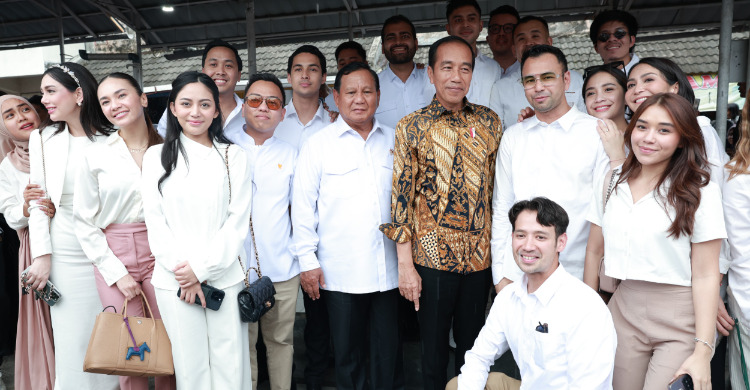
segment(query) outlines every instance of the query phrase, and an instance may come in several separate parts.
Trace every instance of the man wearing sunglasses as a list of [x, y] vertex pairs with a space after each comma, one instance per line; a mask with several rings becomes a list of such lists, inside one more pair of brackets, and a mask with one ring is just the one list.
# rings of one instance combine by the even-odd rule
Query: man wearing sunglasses
[[634, 16], [625, 11], [617, 10], [607, 10], [597, 15], [591, 25], [589, 34], [595, 50], [601, 57], [605, 64], [620, 61], [625, 64], [623, 70], [627, 74], [634, 65], [639, 62], [639, 57], [634, 53], [635, 43], [638, 27], [638, 23]]
[[[276, 76], [266, 73], [251, 75], [245, 90], [245, 99], [241, 109], [244, 122], [243, 131], [227, 134], [229, 139], [244, 149], [248, 159], [249, 173], [253, 186], [252, 217], [255, 230], [248, 233], [244, 243], [248, 268], [257, 267], [256, 258], [261, 264], [262, 275], [270, 277], [276, 291], [274, 308], [264, 315], [259, 322], [249, 324], [249, 333], [252, 381], [252, 388], [258, 388], [258, 359], [256, 345], [260, 326], [266, 351], [269, 378], [272, 388], [291, 388], [293, 355], [293, 331], [297, 297], [300, 283], [298, 262], [291, 252], [291, 220], [289, 210], [291, 199], [291, 185], [297, 152], [295, 147], [277, 138], [274, 133], [285, 114], [284, 104], [285, 98], [283, 86]], [[252, 270], [247, 276], [251, 283], [258, 277]]]
[[501, 69], [500, 78], [506, 77], [517, 72], [520, 67], [520, 64], [515, 55], [513, 41], [513, 30], [520, 20], [519, 12], [513, 7], [509, 5], [502, 5], [491, 11], [488, 26], [487, 41], [493, 54], [493, 59], [497, 62]]

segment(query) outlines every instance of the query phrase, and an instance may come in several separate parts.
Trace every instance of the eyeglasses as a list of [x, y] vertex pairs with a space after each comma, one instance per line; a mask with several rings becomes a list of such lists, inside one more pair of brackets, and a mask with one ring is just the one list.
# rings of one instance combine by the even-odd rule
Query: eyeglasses
[[508, 23], [503, 25], [497, 24], [492, 24], [488, 26], [488, 30], [490, 34], [498, 34], [502, 31], [507, 34], [511, 34], [516, 25], [516, 24], [512, 23]]
[[245, 97], [245, 102], [249, 107], [254, 108], [258, 108], [262, 103], [264, 99], [269, 110], [277, 110], [281, 109], [282, 105], [282, 101], [277, 97], [270, 96], [266, 97], [256, 94], [250, 94]]
[[547, 72], [545, 73], [525, 76], [520, 79], [521, 83], [526, 90], [534, 88], [538, 79], [544, 87], [549, 87], [554, 85], [559, 77], [563, 74], [557, 74], [553, 72]]
[[605, 64], [601, 65], [597, 65], [586, 68], [584, 71], [583, 79], [585, 80], [594, 74], [602, 70], [614, 69], [623, 70], [625, 65], [623, 61], [615, 61]]
[[601, 32], [598, 37], [599, 42], [606, 42], [609, 40], [611, 35], [613, 35], [617, 39], [621, 39], [627, 35], [628, 35], [628, 33], [625, 29], [617, 28], [613, 34], [611, 34], [608, 32]]

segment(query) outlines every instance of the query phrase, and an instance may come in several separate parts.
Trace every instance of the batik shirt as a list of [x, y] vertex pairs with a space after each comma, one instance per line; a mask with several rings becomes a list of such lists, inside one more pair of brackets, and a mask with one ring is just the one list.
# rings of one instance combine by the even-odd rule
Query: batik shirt
[[380, 226], [381, 232], [398, 243], [412, 242], [413, 259], [416, 264], [434, 269], [465, 274], [490, 268], [491, 203], [494, 181], [495, 160], [501, 136], [501, 124], [497, 115], [486, 107], [469, 103], [465, 98], [463, 109], [457, 112], [448, 111], [434, 97], [430, 105], [406, 116], [397, 124], [392, 193], [392, 222]]

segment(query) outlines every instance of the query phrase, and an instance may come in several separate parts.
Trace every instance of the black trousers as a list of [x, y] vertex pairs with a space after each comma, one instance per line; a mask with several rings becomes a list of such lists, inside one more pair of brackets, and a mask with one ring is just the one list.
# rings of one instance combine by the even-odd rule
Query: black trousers
[[328, 312], [324, 297], [322, 293], [319, 300], [313, 300], [303, 291], [303, 299], [306, 321], [304, 329], [304, 333], [306, 364], [304, 371], [305, 381], [309, 389], [313, 385], [322, 386], [328, 364], [328, 359], [330, 348], [330, 334], [328, 316]]
[[[399, 333], [398, 314], [398, 288], [387, 291], [363, 294], [353, 294], [323, 290], [328, 308], [330, 327], [336, 365], [337, 390], [358, 390], [363, 389], [383, 390], [404, 389], [403, 357]], [[367, 383], [367, 350], [369, 349], [369, 387]]]
[[485, 313], [491, 280], [491, 269], [465, 274], [442, 271], [415, 265], [417, 271], [422, 279], [422, 291], [420, 299], [420, 309], [417, 313], [421, 330], [422, 362], [424, 390], [444, 390], [447, 383], [448, 345], [451, 326], [453, 327], [453, 337], [456, 343], [455, 358], [455, 376], [459, 373], [464, 361], [464, 354], [471, 348], [485, 321]]
[[15, 351], [15, 343], [17, 327], [19, 298], [18, 295], [20, 291], [19, 283], [19, 272], [18, 268], [19, 258], [19, 239], [16, 231], [10, 228], [7, 224], [4, 217], [0, 213], [0, 228], [2, 232], [0, 236], [0, 352], [0, 362], [3, 355], [13, 355]]

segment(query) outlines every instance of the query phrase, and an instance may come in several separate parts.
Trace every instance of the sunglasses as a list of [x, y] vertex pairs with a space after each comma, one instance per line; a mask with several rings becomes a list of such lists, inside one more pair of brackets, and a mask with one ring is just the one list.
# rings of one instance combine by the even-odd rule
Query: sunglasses
[[490, 34], [499, 34], [501, 31], [507, 34], [511, 34], [516, 25], [516, 24], [512, 23], [508, 23], [503, 25], [497, 24], [492, 24], [488, 26], [488, 30]]
[[607, 42], [610, 38], [610, 36], [613, 35], [617, 39], [621, 39], [625, 37], [629, 33], [625, 30], [620, 28], [617, 28], [613, 34], [612, 34], [608, 32], [601, 32], [598, 37], [599, 42]]
[[614, 61], [609, 63], [601, 65], [597, 65], [586, 68], [584, 71], [583, 79], [585, 80], [594, 74], [600, 71], [605, 70], [613, 69], [624, 70], [625, 65], [623, 61]]
[[264, 97], [260, 95], [256, 94], [248, 94], [245, 99], [245, 104], [252, 108], [258, 108], [265, 100], [268, 109], [273, 110], [278, 110], [282, 108], [282, 103], [281, 99], [272, 96]]

